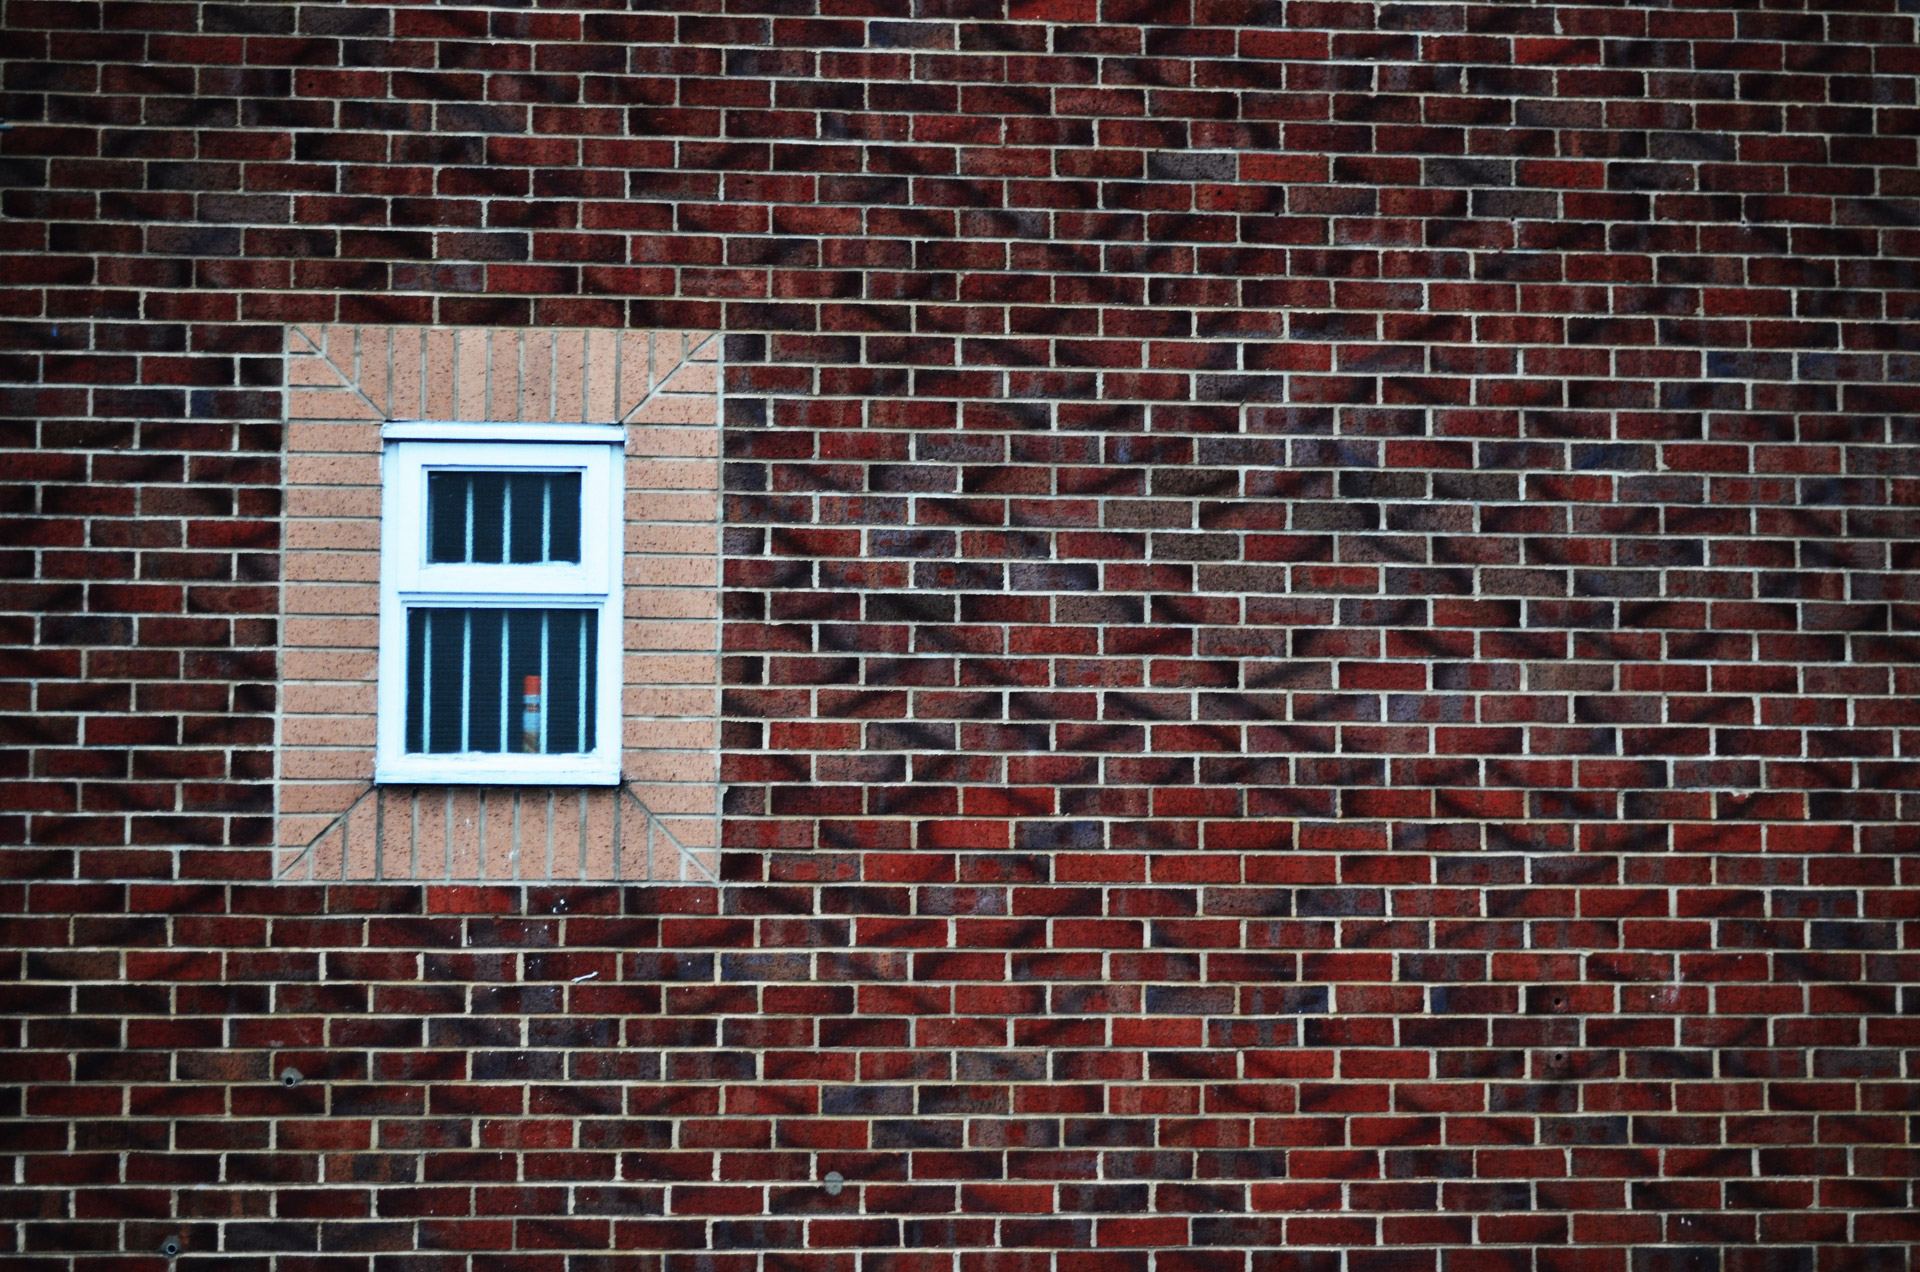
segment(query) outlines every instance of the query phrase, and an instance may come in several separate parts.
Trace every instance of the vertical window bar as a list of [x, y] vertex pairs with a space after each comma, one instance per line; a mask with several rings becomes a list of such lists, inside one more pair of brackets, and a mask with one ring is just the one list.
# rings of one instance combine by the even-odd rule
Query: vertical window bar
[[461, 741], [461, 750], [472, 751], [471, 725], [472, 611], [463, 611], [463, 632], [461, 678], [460, 683], [461, 692], [460, 725], [458, 735]]
[[465, 498], [466, 504], [465, 529], [465, 545], [463, 561], [468, 562], [473, 561], [474, 511], [474, 482], [472, 474], [465, 476]]
[[432, 752], [432, 696], [431, 692], [433, 664], [432, 659], [432, 609], [424, 609], [423, 614], [423, 636], [424, 644], [421, 694], [422, 708], [421, 752], [428, 753]]
[[542, 487], [541, 546], [540, 561], [545, 562], [551, 561], [552, 499], [553, 476], [549, 474], [543, 477]]
[[[603, 670], [597, 663], [598, 622], [607, 618], [603, 610], [567, 608], [459, 608], [424, 606], [411, 610], [408, 622], [406, 749], [410, 753], [451, 754], [579, 754], [593, 751], [598, 721], [594, 686]], [[494, 710], [501, 712], [498, 721], [487, 717]], [[522, 511], [532, 502], [523, 496]]]
[[502, 551], [502, 563], [510, 563], [514, 560], [513, 551], [513, 490], [517, 481], [509, 474], [503, 480]]

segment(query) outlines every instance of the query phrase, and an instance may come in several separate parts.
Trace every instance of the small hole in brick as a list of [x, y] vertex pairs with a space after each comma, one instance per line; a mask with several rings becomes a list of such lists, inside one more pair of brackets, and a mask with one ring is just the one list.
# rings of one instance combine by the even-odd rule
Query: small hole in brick
[[828, 1173], [824, 1178], [825, 1191], [830, 1196], [838, 1196], [842, 1191], [845, 1185], [844, 1177], [840, 1172], [834, 1171]]
[[179, 1238], [169, 1237], [162, 1242], [159, 1253], [163, 1256], [170, 1259], [176, 1257], [181, 1251], [182, 1247]]
[[289, 1066], [280, 1072], [280, 1081], [284, 1086], [291, 1087], [298, 1085], [303, 1079], [301, 1072]]

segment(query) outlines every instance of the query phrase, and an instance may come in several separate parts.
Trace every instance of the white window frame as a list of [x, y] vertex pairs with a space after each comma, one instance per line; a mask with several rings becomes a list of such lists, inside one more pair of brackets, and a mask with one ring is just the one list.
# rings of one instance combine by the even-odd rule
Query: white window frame
[[[624, 429], [614, 425], [541, 426], [425, 422], [388, 425], [383, 429], [380, 600], [375, 779], [377, 783], [615, 785], [621, 776], [623, 658], [621, 585], [624, 538]], [[422, 605], [451, 608], [596, 608], [595, 750], [575, 755], [406, 752], [407, 609]], [[427, 557], [427, 478], [436, 469], [578, 470], [582, 476], [581, 561], [577, 564], [429, 564]]]

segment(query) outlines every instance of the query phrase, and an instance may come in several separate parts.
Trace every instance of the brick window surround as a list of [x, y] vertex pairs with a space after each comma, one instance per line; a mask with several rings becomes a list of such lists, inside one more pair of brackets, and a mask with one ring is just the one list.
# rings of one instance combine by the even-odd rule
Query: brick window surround
[[[592, 880], [713, 878], [718, 840], [718, 339], [706, 332], [439, 328], [334, 325], [287, 329], [288, 437], [279, 766], [276, 783], [276, 876], [283, 879]], [[381, 427], [409, 419], [523, 423], [533, 437], [544, 424], [619, 423], [627, 428], [622, 785], [612, 788], [373, 785], [378, 602]]]

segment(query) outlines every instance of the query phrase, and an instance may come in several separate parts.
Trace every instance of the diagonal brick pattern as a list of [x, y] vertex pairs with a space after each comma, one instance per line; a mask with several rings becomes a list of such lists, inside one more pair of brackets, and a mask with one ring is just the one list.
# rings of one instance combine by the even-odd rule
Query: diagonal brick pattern
[[[599, 880], [714, 877], [717, 810], [718, 542], [717, 339], [699, 332], [540, 331], [329, 326], [288, 331], [289, 406], [279, 769], [277, 877], [306, 879]], [[628, 427], [626, 749], [621, 790], [395, 789], [372, 793], [375, 669], [379, 601], [380, 426], [410, 419], [522, 422], [534, 437], [541, 423], [622, 423]]]

